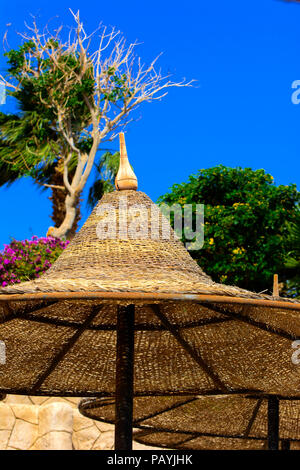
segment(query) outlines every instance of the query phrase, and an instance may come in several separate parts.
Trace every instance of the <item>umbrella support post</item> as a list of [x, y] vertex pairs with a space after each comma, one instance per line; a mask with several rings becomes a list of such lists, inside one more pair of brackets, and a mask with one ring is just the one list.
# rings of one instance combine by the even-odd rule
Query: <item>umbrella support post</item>
[[279, 450], [279, 399], [275, 396], [269, 396], [268, 399], [268, 450]]
[[116, 390], [115, 413], [115, 450], [132, 450], [132, 436], [133, 414], [133, 376], [134, 354], [134, 321], [135, 305], [118, 306], [117, 323], [117, 348], [116, 371]]

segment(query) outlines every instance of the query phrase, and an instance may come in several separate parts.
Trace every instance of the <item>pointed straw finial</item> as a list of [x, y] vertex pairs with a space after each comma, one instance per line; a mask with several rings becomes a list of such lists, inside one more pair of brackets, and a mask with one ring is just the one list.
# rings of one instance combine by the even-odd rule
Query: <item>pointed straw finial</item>
[[115, 185], [117, 190], [137, 190], [138, 185], [137, 178], [134, 173], [129, 163], [126, 147], [124, 133], [119, 133], [120, 145], [120, 162], [118, 172], [115, 181]]
[[279, 297], [279, 293], [278, 278], [278, 274], [274, 274], [273, 279], [273, 296], [275, 297]]

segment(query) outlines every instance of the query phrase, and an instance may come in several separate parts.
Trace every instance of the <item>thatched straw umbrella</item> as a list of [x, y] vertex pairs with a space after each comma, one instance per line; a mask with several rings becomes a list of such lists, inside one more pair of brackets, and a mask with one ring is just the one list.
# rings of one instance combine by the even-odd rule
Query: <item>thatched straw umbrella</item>
[[[39, 279], [0, 289], [0, 338], [6, 345], [6, 364], [0, 366], [0, 392], [31, 395], [116, 397], [116, 449], [130, 449], [132, 440], [132, 410], [133, 388], [136, 395], [243, 393], [263, 393], [271, 395], [300, 397], [299, 368], [291, 363], [291, 342], [300, 335], [300, 304], [253, 293], [239, 288], [214, 283], [194, 261], [172, 231], [169, 238], [165, 237], [166, 220], [148, 197], [137, 190], [137, 181], [128, 162], [123, 133], [120, 134], [121, 150], [120, 168], [116, 180], [117, 191], [104, 195], [84, 225], [51, 268]], [[138, 222], [140, 230], [138, 236], [132, 229]], [[157, 226], [152, 224], [153, 218], [159, 221]]]
[[[140, 429], [133, 433], [133, 439], [142, 444], [172, 449], [207, 450], [243, 450], [268, 449], [272, 444], [272, 435], [268, 431], [268, 423], [272, 428], [273, 418], [268, 397], [258, 396], [220, 395], [218, 396], [185, 396], [135, 397], [133, 409], [133, 426]], [[279, 421], [278, 425], [279, 433], [278, 437], [282, 449], [300, 448], [300, 400], [281, 400], [279, 404]], [[96, 399], [88, 398], [81, 401], [79, 407], [80, 412], [85, 416], [92, 419], [115, 424], [115, 404], [113, 399]]]

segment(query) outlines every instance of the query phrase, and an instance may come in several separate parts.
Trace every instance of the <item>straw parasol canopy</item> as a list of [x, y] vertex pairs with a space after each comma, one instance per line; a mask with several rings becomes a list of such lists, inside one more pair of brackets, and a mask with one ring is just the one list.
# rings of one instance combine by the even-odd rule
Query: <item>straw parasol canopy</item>
[[0, 366], [0, 393], [57, 396], [76, 396], [117, 397], [117, 404], [124, 399], [123, 423], [129, 430], [133, 389], [136, 395], [243, 393], [261, 393], [292, 397], [300, 397], [300, 368], [291, 362], [291, 344], [300, 334], [300, 303], [250, 292], [239, 288], [215, 283], [204, 273], [172, 231], [167, 220], [148, 196], [137, 190], [137, 181], [128, 161], [124, 136], [120, 134], [120, 166], [116, 181], [117, 190], [103, 196], [84, 225], [51, 268], [38, 279], [0, 289], [0, 340], [6, 344], [6, 363]]
[[[133, 426], [139, 429], [134, 432], [133, 439], [142, 444], [159, 447], [173, 449], [202, 450], [256, 450], [268, 448], [268, 398], [261, 396], [218, 395], [220, 396], [187, 396], [135, 397], [133, 405]], [[281, 400], [279, 404], [279, 432], [280, 448], [285, 449], [300, 449], [300, 400]], [[87, 399], [80, 400], [79, 411], [86, 417], [114, 424], [115, 420], [115, 404], [113, 399]]]

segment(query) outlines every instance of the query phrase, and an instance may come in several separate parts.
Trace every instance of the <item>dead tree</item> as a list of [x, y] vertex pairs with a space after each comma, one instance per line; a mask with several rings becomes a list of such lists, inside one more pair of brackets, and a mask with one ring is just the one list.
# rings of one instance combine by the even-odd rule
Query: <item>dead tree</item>
[[[67, 236], [75, 220], [78, 198], [87, 182], [95, 161], [95, 157], [100, 144], [105, 140], [111, 139], [132, 120], [130, 114], [142, 103], [160, 99], [166, 95], [169, 87], [191, 86], [191, 82], [175, 82], [156, 69], [156, 59], [146, 67], [135, 54], [137, 43], [127, 44], [121, 33], [113, 28], [109, 29], [102, 25], [94, 32], [88, 36], [78, 13], [71, 12], [75, 23], [65, 40], [63, 26], [52, 32], [47, 28], [41, 32], [34, 20], [32, 26], [26, 25], [28, 32], [20, 34], [28, 46], [24, 52], [19, 78], [0, 76], [1, 82], [16, 92], [28, 83], [42, 83], [46, 93], [38, 93], [39, 88], [35, 87], [36, 98], [42, 106], [50, 111], [57, 132], [65, 152], [62, 157], [63, 173], [63, 184], [65, 188], [65, 217], [59, 227], [50, 227], [48, 233], [56, 237]], [[86, 109], [81, 119], [75, 116], [70, 105], [70, 100], [74, 93], [75, 88], [80, 95]], [[84, 147], [81, 142], [83, 138], [90, 144]], [[53, 78], [47, 87], [49, 77]], [[92, 47], [97, 39], [97, 47]]]

